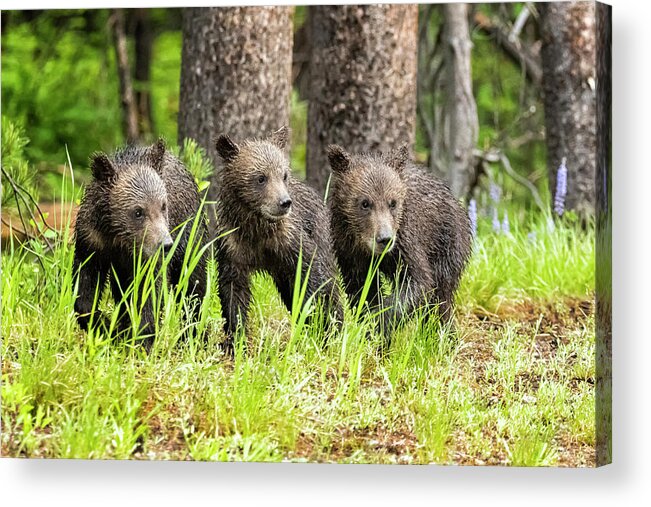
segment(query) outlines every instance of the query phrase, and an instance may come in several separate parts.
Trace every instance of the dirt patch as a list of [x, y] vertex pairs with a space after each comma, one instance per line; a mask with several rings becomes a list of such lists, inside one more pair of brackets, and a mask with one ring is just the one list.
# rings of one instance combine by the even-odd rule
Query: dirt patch
[[476, 449], [472, 449], [469, 442], [473, 439], [464, 431], [460, 429], [453, 431], [451, 450], [450, 455], [455, 465], [468, 465], [481, 466], [485, 465], [496, 466], [503, 466], [509, 464], [507, 453], [502, 443], [498, 442], [497, 432], [497, 428], [486, 427], [481, 430], [482, 436], [485, 441], [490, 442], [483, 451], [478, 453]]
[[[36, 220], [36, 224], [41, 229], [46, 226], [60, 232], [67, 225], [72, 232], [76, 219], [77, 207], [67, 203], [62, 204], [58, 202], [45, 202], [39, 204], [40, 214], [37, 209], [33, 211], [33, 215]], [[12, 237], [20, 241], [24, 241], [27, 237], [20, 219], [20, 215], [15, 211], [5, 212], [2, 215], [3, 225], [0, 229], [1, 243], [3, 246], [8, 245]], [[26, 220], [31, 219], [31, 215], [22, 208], [23, 216]], [[34, 234], [35, 230], [28, 230], [29, 234]]]
[[[463, 317], [463, 344], [458, 353], [458, 366], [467, 383], [485, 401], [487, 410], [502, 402], [506, 393], [502, 384], [487, 374], [487, 369], [497, 361], [495, 346], [506, 326], [516, 325], [518, 338], [536, 364], [542, 365], [553, 360], [561, 347], [569, 344], [580, 328], [589, 326], [595, 310], [594, 301], [574, 298], [567, 298], [554, 302], [538, 302], [528, 301], [502, 306], [497, 314], [480, 309]], [[477, 438], [458, 428], [453, 432], [450, 455], [455, 464], [474, 465], [508, 465], [509, 461], [503, 442], [499, 441], [497, 429], [489, 426], [481, 429], [481, 440], [486, 442], [485, 449], [477, 449]], [[568, 467], [595, 466], [595, 447], [575, 439], [565, 429], [553, 440], [558, 456], [558, 465]], [[543, 377], [539, 371], [518, 371], [509, 394], [521, 393], [523, 403], [533, 403]], [[559, 378], [550, 367], [549, 377], [563, 383], [573, 392], [585, 391], [586, 385], [594, 388], [594, 378]], [[570, 371], [578, 359], [576, 353], [568, 353], [564, 357], [564, 371]]]
[[162, 459], [185, 460], [190, 459], [184, 434], [180, 426], [176, 422], [182, 418], [177, 406], [171, 405], [160, 407], [155, 399], [155, 395], [150, 391], [149, 397], [141, 407], [140, 412], [140, 420], [146, 419], [148, 430], [133, 455], [133, 459], [146, 460], [158, 460]]
[[535, 359], [548, 359], [554, 355], [561, 344], [567, 344], [569, 333], [594, 315], [594, 301], [574, 298], [566, 298], [557, 302], [542, 302], [526, 301], [511, 305], [503, 305], [498, 313], [491, 313], [481, 309], [464, 316], [464, 344], [459, 355], [460, 360], [474, 360], [480, 367], [495, 358], [493, 353], [496, 331], [503, 329], [508, 322], [517, 322], [521, 327], [521, 333], [533, 335], [532, 352]]
[[348, 460], [356, 453], [362, 452], [364, 456], [374, 455], [373, 462], [385, 463], [408, 464], [413, 463], [418, 444], [415, 434], [407, 429], [389, 430], [382, 425], [366, 428], [357, 428], [341, 427], [336, 429], [326, 445], [319, 445], [314, 441], [314, 437], [304, 433], [300, 433], [294, 452], [290, 454], [290, 459], [298, 459], [305, 458], [310, 461], [323, 462], [339, 462]]
[[596, 467], [596, 449], [594, 445], [590, 445], [583, 442], [578, 442], [568, 434], [562, 434], [554, 439], [555, 446], [558, 453], [558, 458], [556, 466], [565, 467]]

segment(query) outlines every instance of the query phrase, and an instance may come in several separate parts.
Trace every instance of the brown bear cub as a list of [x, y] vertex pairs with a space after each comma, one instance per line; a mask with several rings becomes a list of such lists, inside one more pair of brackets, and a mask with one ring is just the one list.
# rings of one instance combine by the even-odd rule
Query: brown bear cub
[[232, 348], [234, 335], [238, 329], [245, 329], [247, 313], [251, 297], [250, 279], [253, 272], [264, 271], [270, 274], [278, 289], [284, 305], [291, 311], [296, 273], [299, 265], [299, 254], [302, 254], [301, 281], [308, 280], [304, 302], [314, 294], [321, 300], [328, 313], [334, 312], [334, 318], [340, 322], [343, 315], [338, 293], [336, 263], [332, 249], [329, 227], [330, 219], [328, 210], [315, 191], [292, 177], [285, 149], [288, 142], [288, 129], [283, 127], [266, 140], [245, 140], [238, 145], [224, 134], [216, 140], [217, 151], [224, 161], [224, 166], [218, 174], [217, 217], [217, 235], [216, 246], [219, 276], [218, 285], [227, 336], [226, 348]]
[[374, 255], [379, 257], [384, 252], [378, 271], [397, 281], [397, 288], [392, 296], [383, 299], [379, 277], [372, 283], [367, 299], [370, 305], [384, 307], [383, 328], [387, 330], [418, 308], [436, 306], [443, 321], [451, 319], [454, 294], [471, 251], [471, 230], [467, 215], [446, 184], [410, 162], [407, 147], [385, 154], [349, 154], [338, 146], [329, 146], [328, 157], [333, 172], [332, 193], [329, 199], [334, 247], [346, 290], [352, 304], [357, 304]]
[[[200, 208], [201, 201], [196, 183], [181, 161], [166, 151], [165, 143], [161, 140], [150, 147], [127, 147], [119, 151], [111, 158], [102, 153], [94, 154], [91, 163], [93, 179], [87, 188], [79, 209], [75, 226], [74, 283], [78, 283], [78, 294], [75, 305], [79, 326], [86, 331], [92, 319], [96, 324], [94, 301], [100, 297], [108, 278], [114, 300], [117, 305], [123, 298], [123, 293], [134, 279], [135, 257], [147, 259], [160, 250], [167, 253], [181, 233], [168, 266], [167, 276], [170, 283], [178, 285], [183, 269], [183, 262], [194, 221]], [[189, 279], [187, 295], [196, 297], [200, 303], [205, 294], [206, 274], [206, 259], [202, 256]], [[155, 330], [155, 318], [152, 302], [148, 300], [140, 313], [140, 333], [151, 337]], [[195, 235], [195, 244], [201, 249], [207, 237], [205, 220], [201, 215]], [[126, 315], [126, 308], [122, 304], [118, 326], [121, 331], [131, 324]]]

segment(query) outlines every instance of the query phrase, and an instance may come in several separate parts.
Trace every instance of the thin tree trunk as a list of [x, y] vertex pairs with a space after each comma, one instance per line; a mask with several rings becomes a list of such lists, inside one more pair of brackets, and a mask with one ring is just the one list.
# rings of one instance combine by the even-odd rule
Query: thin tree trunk
[[124, 135], [128, 143], [135, 143], [139, 140], [138, 115], [132, 83], [129, 61], [125, 28], [124, 9], [114, 9], [111, 18], [113, 39], [115, 48], [117, 68], [119, 80], [120, 95], [123, 117], [123, 129]]
[[347, 5], [343, 6], [310, 6], [308, 13], [309, 32], [311, 39], [311, 53], [309, 69], [308, 139], [306, 158], [306, 173], [308, 182], [321, 192], [325, 190], [329, 173], [326, 151], [327, 145], [337, 143], [354, 152], [394, 149], [406, 143], [412, 148], [415, 137], [416, 111], [417, 25], [418, 5]]
[[[214, 140], [217, 135], [226, 133], [236, 140], [253, 137], [262, 137], [289, 123], [289, 107], [291, 88], [292, 46], [292, 21], [293, 7], [244, 7], [222, 8], [183, 8], [183, 41], [179, 114], [179, 142], [191, 137], [205, 149], [219, 170], [221, 163], [215, 148]], [[212, 199], [215, 195], [215, 189], [210, 188], [207, 196]]]
[[135, 25], [134, 29], [135, 49], [135, 80], [136, 84], [135, 97], [138, 112], [139, 124], [139, 130], [141, 137], [151, 137], [154, 128], [153, 123], [151, 95], [150, 89], [151, 85], [150, 77], [153, 41], [153, 34], [151, 28], [151, 22], [149, 14], [149, 9], [135, 9]]
[[464, 4], [444, 4], [443, 9], [443, 78], [442, 87], [441, 110], [436, 114], [435, 139], [436, 143], [430, 156], [430, 162], [434, 169], [446, 176], [455, 197], [462, 197], [468, 194], [476, 169], [474, 161], [473, 151], [476, 147], [478, 135], [478, 121], [477, 110], [472, 88], [471, 57], [472, 43], [470, 37], [468, 23], [468, 6]]
[[539, 4], [541, 16], [542, 45], [541, 52], [543, 71], [542, 85], [544, 96], [545, 124], [547, 147], [547, 160], [550, 188], [553, 196], [556, 188], [556, 173], [564, 157], [568, 171], [566, 209], [574, 210], [582, 216], [590, 215], [594, 212], [595, 172], [597, 144], [596, 135], [596, 95], [595, 86], [596, 58], [596, 44], [595, 7], [593, 2], [557, 2]]
[[292, 70], [292, 82], [298, 93], [300, 100], [307, 100], [309, 97], [309, 71], [310, 49], [309, 23], [306, 21], [299, 29], [294, 32], [293, 45]]

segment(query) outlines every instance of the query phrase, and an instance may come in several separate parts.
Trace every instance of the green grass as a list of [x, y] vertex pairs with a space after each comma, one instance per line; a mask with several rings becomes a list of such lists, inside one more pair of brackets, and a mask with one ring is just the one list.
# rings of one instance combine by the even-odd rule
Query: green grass
[[[182, 312], [169, 287], [156, 295], [162, 316], [158, 337], [150, 353], [130, 339], [115, 343], [100, 333], [81, 333], [73, 313], [72, 248], [67, 232], [51, 253], [37, 243], [6, 248], [2, 255], [2, 454], [6, 456], [255, 461], [330, 461], [346, 463], [434, 463], [580, 466], [594, 464], [594, 322], [592, 300], [594, 291], [594, 231], [580, 229], [569, 220], [557, 221], [552, 231], [545, 216], [532, 216], [520, 230], [515, 226], [510, 234], [495, 234], [482, 218], [473, 256], [458, 294], [456, 333], [425, 322], [418, 315], [397, 332], [388, 351], [377, 331], [376, 317], [358, 308], [346, 308], [346, 326], [325, 338], [322, 319], [307, 320], [298, 296], [292, 312], [286, 311], [268, 275], [256, 274], [246, 348], [240, 340], [232, 360], [223, 356], [217, 344], [223, 339], [220, 304], [216, 294], [214, 263], [209, 264], [210, 288], [195, 331], [184, 334]], [[142, 268], [140, 282], [153, 286], [153, 271]], [[114, 303], [104, 298], [99, 305], [110, 316]], [[196, 258], [197, 251], [188, 254], [188, 265]], [[307, 310], [320, 311], [310, 301]]]

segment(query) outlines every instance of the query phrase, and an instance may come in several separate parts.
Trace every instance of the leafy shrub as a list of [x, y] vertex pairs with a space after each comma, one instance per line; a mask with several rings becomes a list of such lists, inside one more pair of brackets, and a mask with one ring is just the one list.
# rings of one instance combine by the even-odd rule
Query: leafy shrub
[[21, 188], [36, 198], [36, 191], [33, 171], [30, 168], [25, 158], [25, 148], [29, 142], [22, 128], [18, 126], [3, 115], [1, 128], [2, 152], [1, 162], [3, 175], [1, 205], [4, 208], [14, 208], [18, 205], [15, 193], [14, 188], [7, 179], [8, 176], [17, 187]]

